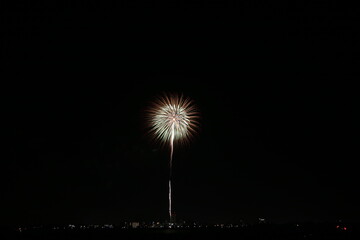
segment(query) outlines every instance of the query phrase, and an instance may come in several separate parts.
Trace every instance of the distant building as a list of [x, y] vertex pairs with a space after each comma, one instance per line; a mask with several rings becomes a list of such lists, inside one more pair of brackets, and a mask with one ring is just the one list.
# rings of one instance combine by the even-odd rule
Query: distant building
[[267, 222], [266, 221], [264, 218], [258, 218], [258, 220], [259, 224], [263, 224]]
[[138, 228], [140, 225], [140, 223], [138, 222], [132, 222], [131, 225], [132, 228]]

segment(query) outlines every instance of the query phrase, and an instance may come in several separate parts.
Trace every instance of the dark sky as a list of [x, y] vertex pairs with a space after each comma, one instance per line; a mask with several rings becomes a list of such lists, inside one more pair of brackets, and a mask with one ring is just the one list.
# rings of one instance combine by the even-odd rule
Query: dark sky
[[166, 220], [168, 211], [168, 151], [150, 142], [144, 127], [144, 111], [153, 97], [163, 92], [179, 92], [194, 99], [202, 115], [200, 132], [189, 147], [175, 148], [173, 171], [173, 206], [178, 219], [214, 222], [255, 221], [259, 216], [275, 222], [297, 221], [338, 220], [358, 221], [359, 212], [358, 167], [358, 94], [350, 83], [356, 79], [355, 60], [358, 55], [359, 30], [351, 24], [355, 18], [355, 10], [341, 8], [335, 2], [318, 4], [301, 2], [264, 4], [248, 1], [238, 4], [228, 1], [193, 1], [189, 2], [173, 1], [161, 4], [150, 1], [138, 1], [103, 3], [72, 1], [40, 1], [25, 5], [3, 5], [4, 34], [1, 45], [5, 84], [5, 111], [10, 120], [4, 127], [11, 132], [5, 146], [11, 153], [2, 159], [1, 224], [92, 223], [116, 223], [140, 220]]

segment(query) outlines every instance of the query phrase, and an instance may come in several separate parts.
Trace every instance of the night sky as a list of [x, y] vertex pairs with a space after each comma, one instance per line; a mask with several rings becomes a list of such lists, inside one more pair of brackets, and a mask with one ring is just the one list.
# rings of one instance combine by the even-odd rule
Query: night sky
[[168, 218], [168, 195], [169, 150], [151, 142], [146, 132], [144, 111], [153, 97], [165, 92], [177, 92], [192, 97], [201, 112], [200, 130], [189, 146], [175, 148], [173, 170], [173, 208], [179, 220], [217, 222], [255, 221], [260, 217], [275, 222], [300, 221], [358, 221], [359, 212], [358, 137], [359, 130], [358, 95], [350, 82], [356, 79], [355, 60], [359, 53], [359, 28], [352, 25], [356, 11], [340, 8], [335, 2], [318, 4], [301, 2], [264, 4], [246, 1], [238, 5], [231, 1], [192, 1], [188, 3], [173, 1], [161, 4], [150, 1], [137, 1], [104, 3], [73, 1], [40, 1], [21, 5], [2, 5], [4, 24], [1, 45], [4, 88], [3, 113], [9, 121], [3, 126], [9, 134], [4, 145], [9, 155], [3, 153], [1, 168], [2, 179], [0, 224], [119, 223], [126, 221], [162, 221]]

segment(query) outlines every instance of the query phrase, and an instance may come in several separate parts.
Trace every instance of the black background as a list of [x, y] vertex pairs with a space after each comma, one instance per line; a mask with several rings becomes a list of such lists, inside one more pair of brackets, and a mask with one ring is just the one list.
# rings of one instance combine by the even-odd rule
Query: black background
[[359, 33], [356, 23], [357, 8], [344, 8], [334, 1], [306, 2], [294, 1], [290, 3], [253, 1], [234, 2], [230, 1], [168, 1], [162, 3], [149, 1], [116, 1], [105, 3], [90, 1], [39, 1], [23, 4], [2, 4], [3, 37], [1, 43], [5, 104], [4, 116], [10, 121], [3, 127], [11, 132], [4, 147], [12, 153], [2, 159], [1, 224], [102, 223], [119, 223], [123, 221], [163, 220], [167, 218], [167, 186], [169, 150], [150, 142], [144, 126], [144, 111], [153, 97], [164, 92], [180, 92], [194, 99], [201, 112], [201, 130], [190, 146], [175, 149], [173, 175], [173, 204], [178, 219], [213, 222], [255, 221], [260, 217], [276, 222], [338, 220], [356, 221], [359, 212], [358, 183], [358, 119], [357, 93], [355, 88]]

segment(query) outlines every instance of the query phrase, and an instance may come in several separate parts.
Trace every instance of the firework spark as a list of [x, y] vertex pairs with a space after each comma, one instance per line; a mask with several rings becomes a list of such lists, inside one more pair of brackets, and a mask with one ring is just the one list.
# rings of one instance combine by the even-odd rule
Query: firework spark
[[189, 141], [196, 132], [196, 128], [198, 127], [198, 112], [193, 102], [190, 98], [186, 98], [181, 95], [164, 95], [158, 98], [153, 104], [149, 111], [149, 117], [150, 131], [156, 139], [161, 141], [162, 143], [170, 145], [170, 164], [169, 187], [169, 212], [170, 222], [172, 219], [172, 205], [171, 207], [172, 199], [171, 188], [172, 166], [174, 143], [183, 143]]

